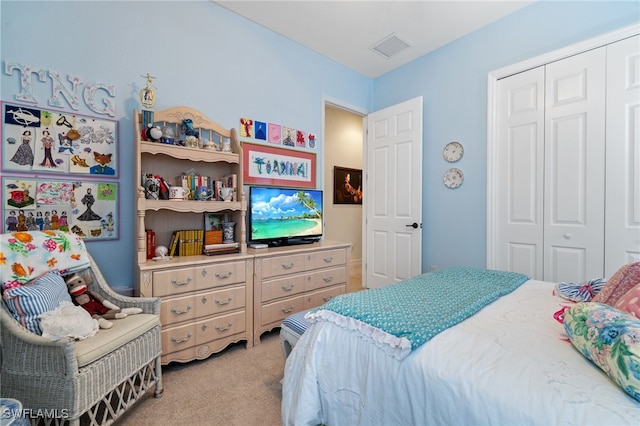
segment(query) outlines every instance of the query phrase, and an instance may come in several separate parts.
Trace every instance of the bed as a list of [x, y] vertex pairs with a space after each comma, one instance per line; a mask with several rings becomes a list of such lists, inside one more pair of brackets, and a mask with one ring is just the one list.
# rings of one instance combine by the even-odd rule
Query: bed
[[482, 307], [475, 313], [435, 335], [403, 356], [394, 355], [369, 339], [361, 332], [329, 320], [321, 320], [321, 309], [287, 359], [283, 381], [282, 416], [284, 425], [361, 425], [553, 425], [562, 424], [593, 425], [640, 424], [640, 402], [630, 396], [601, 370], [578, 352], [568, 339], [563, 325], [554, 319], [554, 313], [571, 303], [556, 295], [554, 283], [526, 279], [514, 289]]

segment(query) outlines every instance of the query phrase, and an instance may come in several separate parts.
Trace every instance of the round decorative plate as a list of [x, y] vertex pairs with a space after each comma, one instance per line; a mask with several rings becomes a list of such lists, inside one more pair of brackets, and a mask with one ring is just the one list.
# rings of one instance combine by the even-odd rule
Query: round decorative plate
[[450, 168], [444, 173], [443, 180], [444, 184], [449, 188], [454, 189], [459, 187], [463, 182], [464, 176], [461, 170], [457, 168]]
[[464, 149], [461, 143], [453, 141], [447, 144], [443, 151], [443, 157], [446, 161], [451, 163], [459, 161], [464, 153]]

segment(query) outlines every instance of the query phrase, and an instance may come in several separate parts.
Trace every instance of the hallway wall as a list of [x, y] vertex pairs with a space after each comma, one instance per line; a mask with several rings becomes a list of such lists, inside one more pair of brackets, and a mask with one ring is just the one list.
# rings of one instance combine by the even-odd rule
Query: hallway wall
[[325, 239], [348, 242], [352, 244], [351, 260], [354, 268], [359, 266], [354, 264], [362, 260], [362, 205], [340, 204], [333, 204], [334, 172], [334, 166], [358, 169], [363, 169], [363, 123], [361, 115], [336, 107], [328, 105], [325, 108], [325, 128], [324, 199]]

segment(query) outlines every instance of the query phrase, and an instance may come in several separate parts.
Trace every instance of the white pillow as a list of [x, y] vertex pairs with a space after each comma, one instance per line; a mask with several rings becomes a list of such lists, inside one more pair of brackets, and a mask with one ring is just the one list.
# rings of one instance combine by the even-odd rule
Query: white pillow
[[93, 318], [84, 308], [75, 305], [71, 302], [63, 301], [56, 309], [44, 313], [39, 316], [40, 322], [40, 327], [42, 331], [42, 336], [55, 341], [63, 338], [70, 337], [78, 340], [82, 340], [96, 334], [99, 328], [98, 321]]

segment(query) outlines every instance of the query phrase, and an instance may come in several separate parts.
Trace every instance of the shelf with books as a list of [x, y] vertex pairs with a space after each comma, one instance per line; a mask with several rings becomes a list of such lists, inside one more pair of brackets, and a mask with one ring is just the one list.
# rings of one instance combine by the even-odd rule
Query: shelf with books
[[[225, 129], [205, 117], [198, 111], [185, 107], [178, 107], [167, 110], [154, 112], [153, 123], [162, 128], [168, 124], [178, 126], [185, 119], [190, 118], [193, 122], [193, 126], [200, 134], [213, 139], [228, 140], [232, 153], [208, 149], [182, 146], [141, 140], [140, 131], [142, 114], [135, 110], [135, 132], [137, 140], [136, 171], [135, 176], [139, 177], [136, 206], [137, 214], [137, 252], [138, 262], [146, 262], [146, 238], [142, 238], [146, 229], [152, 229], [156, 234], [157, 244], [169, 246], [173, 231], [187, 228], [194, 229], [202, 227], [203, 215], [210, 212], [228, 214], [228, 220], [236, 223], [236, 240], [239, 244], [239, 252], [246, 252], [246, 228], [245, 221], [247, 204], [245, 195], [242, 190], [242, 149], [235, 129]], [[172, 186], [180, 186], [184, 187], [183, 198], [171, 199], [150, 196], [145, 190], [145, 180], [149, 176], [158, 177]], [[233, 186], [233, 194], [230, 201], [223, 201], [220, 187]]]

